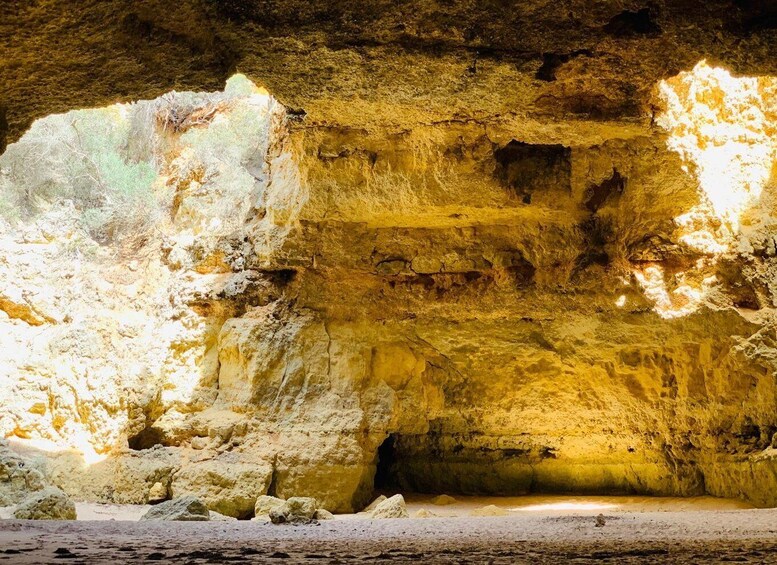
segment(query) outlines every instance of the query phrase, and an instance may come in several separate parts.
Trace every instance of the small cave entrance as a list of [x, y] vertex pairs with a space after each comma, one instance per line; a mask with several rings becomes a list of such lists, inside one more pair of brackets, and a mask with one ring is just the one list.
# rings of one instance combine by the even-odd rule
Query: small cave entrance
[[376, 473], [374, 479], [374, 489], [378, 491], [391, 489], [397, 486], [393, 476], [395, 466], [397, 457], [396, 444], [396, 434], [390, 434], [379, 447], [377, 453]]
[[535, 196], [559, 190], [566, 193], [571, 192], [571, 149], [562, 145], [530, 144], [513, 140], [502, 147], [496, 148], [493, 153], [496, 166], [494, 172], [495, 177], [525, 204], [531, 204]]
[[152, 426], [148, 426], [139, 432], [133, 435], [128, 437], [128, 445], [129, 449], [137, 451], [153, 448], [156, 445], [165, 445], [164, 436], [161, 430]]

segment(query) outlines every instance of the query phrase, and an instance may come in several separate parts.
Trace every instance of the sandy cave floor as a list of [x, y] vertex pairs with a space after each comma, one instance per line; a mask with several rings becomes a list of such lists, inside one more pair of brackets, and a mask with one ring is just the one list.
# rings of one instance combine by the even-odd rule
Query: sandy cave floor
[[[342, 563], [346, 562], [439, 563], [532, 563], [609, 561], [615, 563], [647, 562], [686, 563], [734, 561], [756, 563], [777, 563], [777, 509], [751, 509], [744, 503], [707, 497], [686, 499], [631, 497], [587, 497], [537, 496], [514, 498], [460, 497], [455, 505], [433, 506], [425, 496], [407, 496], [410, 516], [422, 507], [442, 517], [421, 519], [371, 520], [364, 515], [345, 515], [310, 526], [280, 526], [248, 521], [196, 523], [136, 521], [147, 507], [78, 503], [78, 522], [0, 521], [0, 563], [118, 563], [153, 561], [194, 564], [231, 562]], [[510, 511], [507, 517], [470, 517], [470, 511], [492, 504]], [[597, 528], [594, 518], [601, 512], [605, 517], [606, 525]], [[0, 509], [0, 517], [8, 518], [11, 509]]]

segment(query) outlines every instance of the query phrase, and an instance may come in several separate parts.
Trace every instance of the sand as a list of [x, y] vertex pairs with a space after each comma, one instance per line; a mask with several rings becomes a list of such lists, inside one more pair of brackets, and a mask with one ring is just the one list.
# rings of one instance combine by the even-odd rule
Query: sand
[[[473, 562], [506, 563], [544, 563], [573, 560], [577, 563], [608, 561], [615, 563], [646, 562], [686, 563], [734, 561], [777, 564], [777, 509], [752, 509], [743, 503], [705, 497], [688, 499], [629, 497], [570, 497], [458, 498], [455, 504], [437, 507], [430, 502], [431, 497], [407, 496], [410, 516], [422, 507], [442, 517], [421, 519], [370, 520], [366, 515], [347, 515], [312, 526], [277, 526], [251, 521], [194, 523], [137, 522], [146, 507], [78, 503], [78, 522], [39, 522], [0, 520], [0, 563], [120, 563], [153, 560], [176, 563], [269, 562], [302, 563], [383, 562], [400, 563], [450, 563]], [[509, 511], [506, 517], [470, 517], [469, 512], [492, 504]], [[596, 515], [604, 515], [604, 526], [596, 526]], [[0, 509], [0, 517], [8, 517], [10, 509]]]

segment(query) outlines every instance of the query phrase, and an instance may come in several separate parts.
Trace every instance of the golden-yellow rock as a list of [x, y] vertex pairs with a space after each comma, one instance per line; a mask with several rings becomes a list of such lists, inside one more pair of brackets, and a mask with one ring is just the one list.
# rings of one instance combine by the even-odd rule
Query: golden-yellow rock
[[[452, 86], [433, 78], [443, 94], [422, 111], [399, 88], [393, 97], [381, 88], [363, 99], [317, 100], [315, 83], [299, 95], [275, 73], [268, 75], [288, 97], [310, 102], [308, 122], [241, 75], [230, 79], [223, 94], [170, 93], [158, 100], [69, 113], [40, 120], [0, 158], [0, 434], [45, 455], [47, 478], [73, 497], [140, 504], [169, 497], [194, 496], [224, 516], [250, 517], [260, 496], [313, 497], [326, 511], [346, 512], [365, 507], [378, 480], [395, 490], [495, 495], [548, 492], [742, 496], [760, 505], [777, 505], [775, 318], [775, 79], [738, 77], [693, 60], [677, 78], [654, 77], [655, 127], [602, 78], [587, 85], [600, 108], [572, 90], [581, 63], [570, 55], [569, 65], [528, 76], [511, 63], [484, 61], [476, 90], [461, 89], [465, 119], [451, 119]], [[340, 66], [354, 63], [353, 86], [337, 73], [331, 89], [371, 94], [374, 84], [356, 53], [321, 47], [309, 56]], [[449, 76], [468, 67], [454, 55], [444, 54], [429, 68]], [[383, 74], [395, 88], [413, 80], [392, 67]], [[304, 48], [288, 38], [274, 62]], [[488, 89], [516, 85], [503, 100]], [[491, 120], [477, 117], [477, 92]], [[585, 118], [563, 117], [581, 106], [588, 109]], [[391, 59], [396, 66], [415, 57], [406, 52]], [[395, 498], [388, 514], [407, 515]], [[248, 57], [255, 72], [270, 63]]]

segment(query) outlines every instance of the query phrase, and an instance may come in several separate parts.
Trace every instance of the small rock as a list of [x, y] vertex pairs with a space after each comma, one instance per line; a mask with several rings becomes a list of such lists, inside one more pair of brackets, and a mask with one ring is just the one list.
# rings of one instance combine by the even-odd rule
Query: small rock
[[601, 527], [605, 526], [606, 521], [604, 515], [600, 513], [595, 519], [595, 526], [597, 527]]
[[191, 439], [191, 445], [192, 449], [198, 450], [202, 450], [206, 448], [211, 442], [211, 438], [205, 437], [196, 436]]
[[21, 502], [14, 512], [14, 517], [18, 519], [41, 520], [77, 520], [75, 504], [68, 498], [66, 494], [56, 487], [47, 487], [29, 496]]
[[307, 497], [290, 497], [280, 506], [271, 510], [269, 514], [271, 522], [275, 524], [288, 523], [309, 523], [313, 521], [318, 505], [317, 501], [313, 498]]
[[404, 498], [401, 494], [397, 494], [379, 503], [371, 513], [371, 517], [374, 519], [410, 518], [409, 517]]
[[432, 518], [439, 517], [439, 515], [432, 512], [426, 509], [422, 508], [415, 512], [414, 517], [415, 518]]
[[458, 501], [455, 498], [446, 494], [442, 494], [437, 496], [431, 500], [431, 503], [435, 505], [442, 506], [454, 504]]
[[470, 513], [471, 516], [478, 517], [509, 516], [509, 511], [494, 505], [489, 505], [475, 510]]
[[363, 509], [363, 512], [371, 512], [381, 503], [387, 499], [388, 498], [384, 495], [379, 495], [376, 499], [371, 502], [368, 506]]
[[227, 516], [211, 510], [209, 514], [210, 521], [237, 521], [237, 518], [229, 516]]
[[184, 521], [210, 521], [210, 513], [206, 505], [196, 497], [192, 496], [185, 496], [183, 497], [163, 502], [153, 507], [142, 516], [140, 520]]
[[255, 518], [266, 521], [269, 520], [269, 515], [272, 510], [280, 507], [284, 504], [284, 500], [270, 495], [260, 495], [256, 500], [254, 507]]
[[324, 509], [317, 509], [314, 518], [317, 520], [331, 520], [335, 519], [334, 515], [330, 512]]
[[149, 504], [154, 504], [165, 501], [169, 498], [168, 487], [161, 482], [156, 482], [150, 489], [148, 495], [148, 500]]

